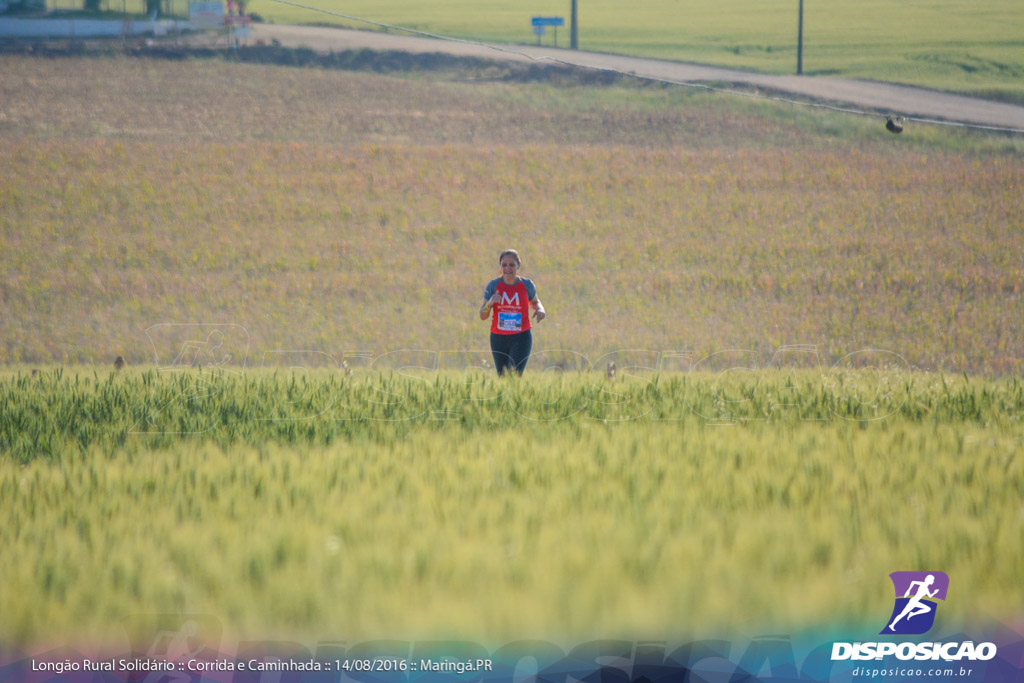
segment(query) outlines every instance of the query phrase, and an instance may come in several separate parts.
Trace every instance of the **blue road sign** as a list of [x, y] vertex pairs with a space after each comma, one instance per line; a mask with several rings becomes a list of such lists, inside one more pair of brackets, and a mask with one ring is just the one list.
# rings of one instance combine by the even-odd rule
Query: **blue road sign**
[[566, 25], [563, 17], [532, 17], [531, 22], [532, 26], [536, 27], [543, 26], [550, 26], [557, 27]]

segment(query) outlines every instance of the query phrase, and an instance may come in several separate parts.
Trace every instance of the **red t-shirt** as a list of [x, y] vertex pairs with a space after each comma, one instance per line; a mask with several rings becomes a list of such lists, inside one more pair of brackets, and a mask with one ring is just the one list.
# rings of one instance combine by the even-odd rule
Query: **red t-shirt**
[[526, 286], [521, 279], [514, 285], [509, 285], [500, 279], [496, 286], [496, 293], [502, 298], [493, 308], [491, 332], [498, 334], [515, 334], [526, 331], [531, 328], [529, 316], [529, 300]]

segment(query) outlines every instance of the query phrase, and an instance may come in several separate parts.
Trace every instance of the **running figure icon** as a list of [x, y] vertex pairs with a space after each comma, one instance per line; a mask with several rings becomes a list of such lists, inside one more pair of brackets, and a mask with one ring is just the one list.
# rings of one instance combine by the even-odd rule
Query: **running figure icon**
[[887, 624], [880, 634], [919, 635], [928, 632], [934, 625], [939, 603], [946, 600], [949, 587], [949, 577], [944, 571], [900, 571], [891, 573], [890, 577], [895, 590], [895, 600]]
[[[929, 587], [935, 582], [935, 578], [933, 574], [929, 574], [923, 581], [913, 581], [908, 588], [907, 593], [902, 597], [910, 597], [904, 608], [900, 613], [889, 625], [888, 629], [895, 632], [895, 626], [898, 621], [904, 617], [909, 621], [912, 617], [931, 612], [932, 608], [929, 604], [922, 602], [924, 597], [934, 597], [939, 591], [937, 587], [934, 591], [929, 591]], [[914, 592], [913, 596], [909, 595]]]

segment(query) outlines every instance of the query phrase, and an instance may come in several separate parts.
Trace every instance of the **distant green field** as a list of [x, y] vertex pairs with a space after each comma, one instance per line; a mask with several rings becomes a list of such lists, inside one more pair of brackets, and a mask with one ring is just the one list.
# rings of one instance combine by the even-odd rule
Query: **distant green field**
[[[804, 22], [804, 73], [905, 83], [987, 96], [1024, 100], [1024, 4], [1016, 0], [897, 2], [889, 0], [806, 0]], [[647, 56], [779, 73], [795, 73], [798, 8], [797, 0], [647, 0], [630, 4], [611, 0], [579, 0], [579, 49]], [[362, 18], [457, 37], [509, 43], [535, 43], [529, 18], [536, 15], [565, 17], [567, 25], [558, 32], [559, 46], [569, 46], [569, 0], [536, 0], [527, 3], [511, 0], [417, 2], [410, 0], [358, 0], [339, 2], [309, 0], [301, 3]], [[344, 23], [363, 28], [371, 27], [269, 0], [251, 0], [247, 8], [276, 23]], [[543, 39], [550, 44], [553, 37], [550, 31]]]

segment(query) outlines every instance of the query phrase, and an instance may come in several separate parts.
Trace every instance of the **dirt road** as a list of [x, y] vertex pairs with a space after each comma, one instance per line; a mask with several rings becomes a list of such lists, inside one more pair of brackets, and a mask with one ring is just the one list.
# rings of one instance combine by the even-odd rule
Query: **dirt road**
[[255, 24], [250, 42], [275, 40], [286, 47], [307, 47], [319, 51], [337, 51], [359, 49], [398, 50], [416, 53], [437, 52], [499, 60], [530, 61], [547, 57], [571, 62], [579, 65], [631, 72], [639, 75], [685, 82], [726, 83], [749, 85], [806, 100], [822, 101], [900, 115], [1017, 129], [1024, 132], [1024, 107], [912, 87], [875, 82], [814, 76], [789, 76], [765, 74], [658, 60], [535, 46], [488, 46], [389, 33], [318, 27]]

